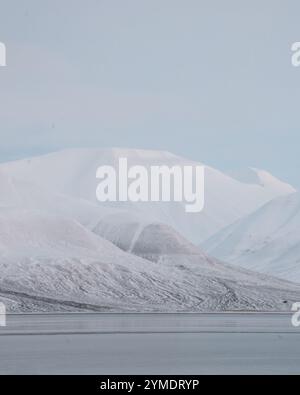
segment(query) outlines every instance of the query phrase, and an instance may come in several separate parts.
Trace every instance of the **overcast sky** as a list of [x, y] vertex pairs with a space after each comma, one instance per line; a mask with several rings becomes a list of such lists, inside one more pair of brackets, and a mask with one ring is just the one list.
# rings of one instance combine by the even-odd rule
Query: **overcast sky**
[[300, 187], [299, 171], [300, 167], [300, 69], [291, 66], [291, 44], [300, 40], [300, 0], [243, 0], [80, 0], [0, 0], [0, 41], [7, 45], [7, 68], [0, 67], [0, 161], [8, 160], [68, 147], [110, 146], [163, 149], [224, 169], [252, 166], [264, 168]]

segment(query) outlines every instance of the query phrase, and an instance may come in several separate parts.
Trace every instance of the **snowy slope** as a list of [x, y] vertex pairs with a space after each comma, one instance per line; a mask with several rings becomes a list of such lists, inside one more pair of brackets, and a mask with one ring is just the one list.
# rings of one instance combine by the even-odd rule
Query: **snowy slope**
[[258, 185], [263, 187], [267, 189], [271, 193], [269, 194], [276, 193], [281, 190], [285, 189], [292, 192], [292, 190], [289, 184], [285, 183], [272, 175], [272, 174], [264, 170], [251, 167], [247, 168], [241, 169], [229, 172], [228, 174], [233, 178], [243, 183]]
[[132, 218], [132, 213], [128, 214], [125, 210], [107, 207], [89, 202], [88, 200], [65, 195], [59, 192], [53, 191], [43, 184], [39, 185], [30, 181], [21, 180], [18, 173], [17, 177], [8, 175], [8, 171], [0, 170], [0, 208], [18, 208], [43, 211], [50, 214], [60, 215], [79, 222], [88, 228], [92, 229], [97, 226], [100, 221], [107, 217], [116, 216], [119, 218], [126, 216], [126, 218]]
[[300, 193], [295, 193], [288, 196], [277, 198], [267, 204], [252, 214], [230, 226], [219, 233], [206, 242], [203, 246], [207, 252], [223, 260], [236, 265], [270, 274], [294, 281], [300, 282]]
[[131, 252], [137, 255], [152, 253], [159, 253], [170, 250], [175, 253], [179, 251], [192, 253], [195, 249], [197, 254], [199, 251], [192, 243], [188, 241], [175, 230], [169, 226], [161, 223], [146, 220], [137, 216], [132, 216], [127, 213], [123, 214], [114, 214], [106, 217], [98, 223], [98, 225], [93, 229], [93, 232], [112, 242], [124, 251]]
[[300, 299], [300, 289], [297, 285], [225, 265], [209, 257], [180, 234], [178, 229], [191, 239], [200, 239], [252, 209], [275, 194], [286, 194], [291, 192], [292, 188], [278, 181], [265, 185], [241, 183], [207, 166], [207, 205], [205, 211], [199, 215], [187, 215], [180, 204], [126, 204], [108, 205], [98, 204], [95, 199], [96, 181], [95, 175], [98, 165], [115, 163], [120, 156], [130, 157], [130, 164], [153, 164], [182, 165], [192, 163], [165, 152], [126, 150], [69, 150], [37, 158], [0, 165], [0, 300], [5, 300], [8, 308], [14, 311], [90, 310], [107, 311], [199, 311], [235, 309], [282, 310], [290, 309], [290, 303]]
[[[166, 229], [164, 231], [169, 242], [168, 248], [150, 251], [160, 257], [155, 262], [126, 253], [107, 241], [91, 232], [75, 221], [35, 211], [4, 208], [0, 212], [0, 300], [6, 299], [8, 309], [15, 311], [91, 310], [104, 311], [207, 311], [243, 309], [252, 310], [282, 310], [289, 309], [291, 303], [300, 299], [300, 286], [239, 269], [229, 267], [212, 260], [176, 235], [176, 243], [172, 243], [172, 238]], [[138, 242], [135, 248], [140, 246]]]
[[[140, 223], [158, 222], [168, 224], [193, 242], [200, 243], [226, 226], [254, 211], [272, 198], [294, 192], [292, 187], [270, 176], [263, 175], [265, 182], [255, 183], [241, 182], [213, 168], [206, 166], [205, 179], [205, 208], [201, 213], [193, 214], [186, 213], [182, 203], [129, 203], [105, 204], [107, 208], [111, 206], [134, 214], [134, 223], [138, 216]], [[38, 157], [0, 165], [0, 170], [11, 176], [47, 189], [53, 193], [58, 193], [73, 198], [87, 201], [91, 204], [99, 206], [95, 193], [97, 185], [97, 181], [95, 176], [97, 168], [101, 165], [117, 165], [119, 157], [127, 157], [129, 166], [142, 164], [147, 167], [151, 165], [184, 166], [196, 163], [167, 152], [126, 149], [72, 149]]]
[[[131, 250], [134, 254], [142, 256], [149, 255], [161, 255], [165, 254], [178, 255], [194, 255], [192, 254], [200, 255], [200, 252], [198, 248], [188, 241], [172, 228], [164, 224], [156, 223], [152, 223], [143, 228], [134, 242], [131, 247]], [[203, 254], [203, 260], [207, 259]]]

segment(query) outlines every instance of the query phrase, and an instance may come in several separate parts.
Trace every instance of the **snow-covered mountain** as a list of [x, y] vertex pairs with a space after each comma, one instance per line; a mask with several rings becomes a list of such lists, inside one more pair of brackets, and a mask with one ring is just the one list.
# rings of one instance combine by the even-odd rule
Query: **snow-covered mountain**
[[207, 252], [223, 260], [236, 265], [281, 277], [292, 281], [296, 281], [300, 282], [300, 193], [295, 193], [290, 195], [275, 199], [265, 205], [260, 209], [223, 230], [206, 242], [203, 246]]
[[198, 311], [247, 309], [254, 310], [283, 310], [291, 308], [289, 304], [300, 299], [300, 286], [260, 274], [229, 266], [209, 257], [182, 235], [180, 231], [191, 239], [201, 239], [276, 195], [287, 194], [294, 189], [280, 182], [261, 185], [242, 183], [212, 168], [206, 167], [207, 202], [204, 212], [197, 215], [186, 214], [182, 205], [174, 203], [99, 204], [95, 197], [97, 181], [95, 175], [99, 165], [115, 163], [121, 157], [127, 157], [130, 165], [142, 164], [148, 166], [153, 164], [182, 165], [194, 163], [165, 152], [126, 150], [70, 150], [35, 158], [0, 165], [0, 300], [5, 302], [9, 310], [24, 311], [47, 310], [148, 311]]
[[[261, 171], [257, 172], [257, 176], [263, 181], [250, 183], [249, 180], [241, 182], [211, 167], [205, 166], [205, 206], [203, 211], [199, 213], [186, 213], [182, 203], [164, 202], [147, 203], [143, 202], [135, 203], [125, 202], [113, 204], [109, 203], [101, 204], [101, 206], [125, 211], [142, 223], [157, 222], [164, 223], [171, 226], [191, 241], [195, 243], [200, 243], [216, 233], [223, 228], [255, 210], [271, 199], [294, 192], [294, 188]], [[0, 170], [9, 176], [38, 186], [52, 194], [59, 194], [69, 198], [76, 199], [100, 206], [96, 199], [95, 191], [97, 186], [96, 173], [97, 168], [102, 165], [117, 165], [119, 158], [125, 156], [128, 160], [128, 165], [142, 165], [148, 167], [152, 165], [182, 166], [200, 164], [177, 156], [168, 152], [126, 149], [72, 149], [33, 158], [0, 165]], [[96, 213], [92, 218], [95, 223], [97, 218]], [[104, 218], [101, 213], [98, 220]], [[124, 219], [124, 215], [122, 225], [124, 226]]]
[[0, 300], [7, 304], [8, 309], [18, 311], [57, 310], [134, 311], [205, 311], [228, 310], [288, 310], [292, 302], [299, 300], [300, 294], [300, 286], [273, 278], [224, 265], [208, 257], [170, 229], [149, 228], [145, 231], [146, 243], [158, 232], [165, 235], [166, 246], [162, 243], [151, 250], [151, 246], [145, 249], [145, 243], [137, 241], [135, 248], [137, 254], [151, 256], [152, 260], [139, 257], [125, 252], [84, 227], [75, 221], [33, 210], [2, 208], [0, 212]]

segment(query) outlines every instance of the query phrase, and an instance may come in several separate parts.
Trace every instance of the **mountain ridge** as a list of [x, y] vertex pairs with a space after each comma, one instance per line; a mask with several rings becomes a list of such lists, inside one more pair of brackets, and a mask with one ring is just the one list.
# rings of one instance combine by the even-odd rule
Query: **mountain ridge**
[[300, 281], [300, 192], [295, 193], [287, 196], [277, 198], [267, 203], [255, 212], [224, 229], [201, 246], [211, 255], [235, 265], [262, 272], [278, 276], [291, 281]]

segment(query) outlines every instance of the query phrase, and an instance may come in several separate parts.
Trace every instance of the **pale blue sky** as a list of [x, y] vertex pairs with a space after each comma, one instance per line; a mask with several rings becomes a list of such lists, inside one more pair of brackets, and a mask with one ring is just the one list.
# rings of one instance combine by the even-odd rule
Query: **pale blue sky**
[[110, 146], [163, 149], [225, 169], [253, 166], [267, 169], [299, 187], [300, 145], [299, 115], [300, 91], [300, 68], [291, 67], [291, 44], [300, 40], [300, 0], [266, 0], [262, 1], [220, 0], [30, 0], [24, 2], [13, 0], [0, 0], [0, 40], [7, 45], [7, 68], [0, 68], [0, 161], [17, 158], [67, 147]]

